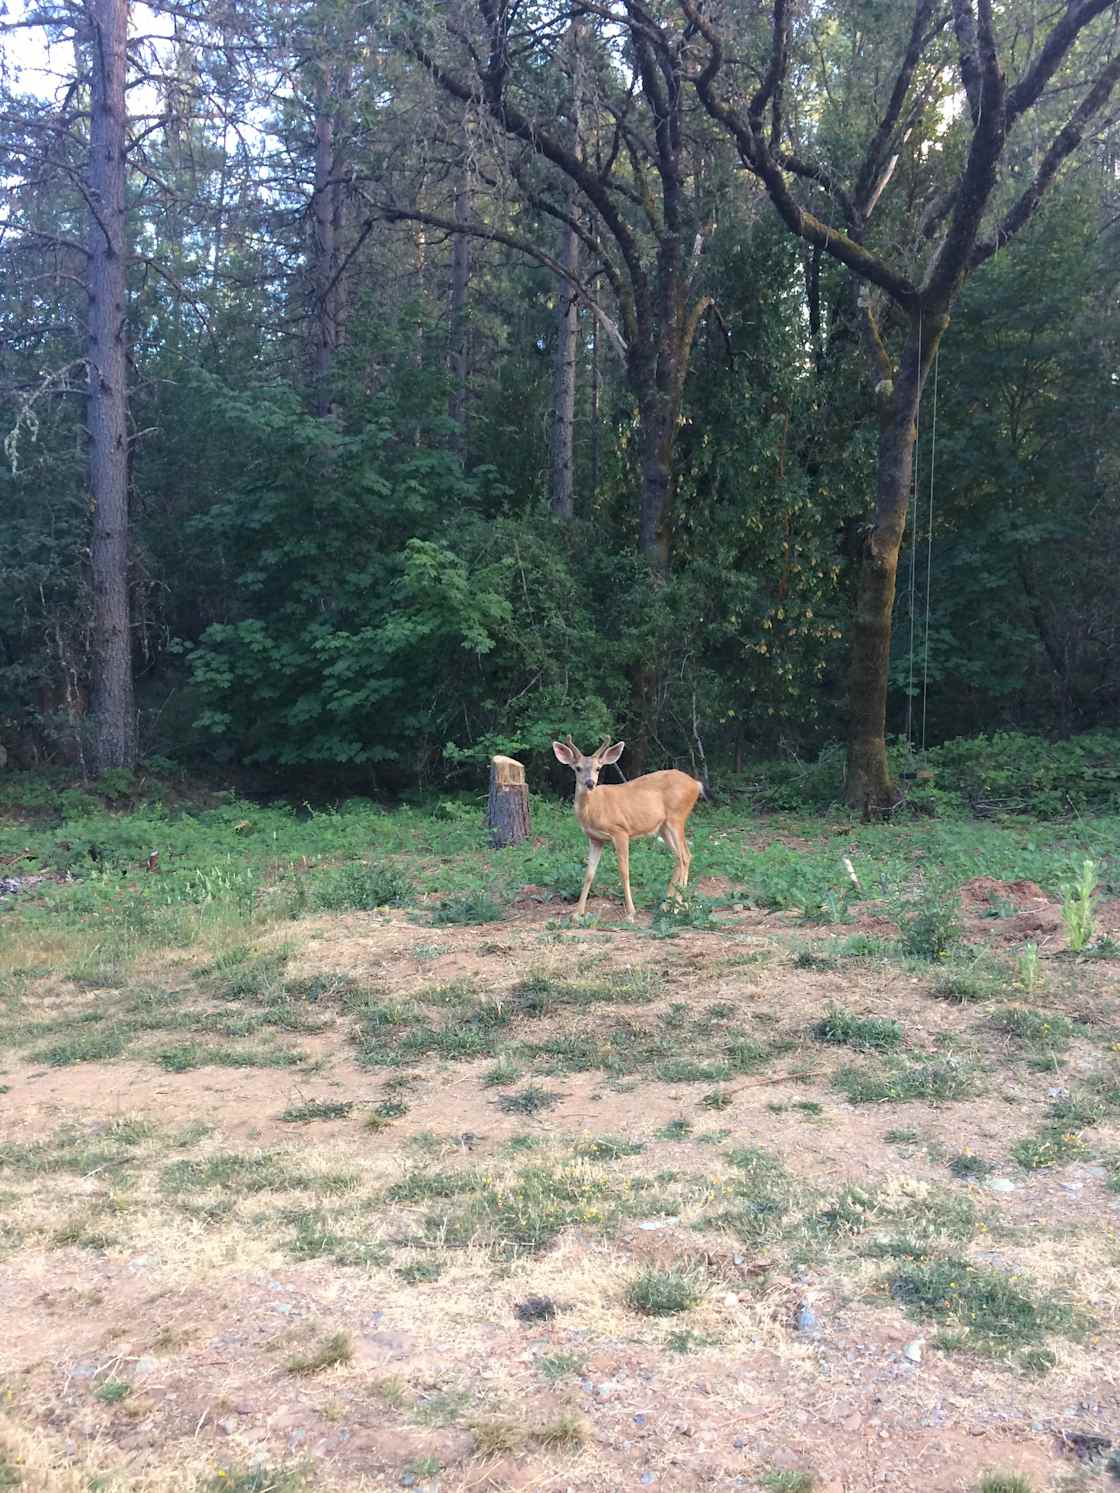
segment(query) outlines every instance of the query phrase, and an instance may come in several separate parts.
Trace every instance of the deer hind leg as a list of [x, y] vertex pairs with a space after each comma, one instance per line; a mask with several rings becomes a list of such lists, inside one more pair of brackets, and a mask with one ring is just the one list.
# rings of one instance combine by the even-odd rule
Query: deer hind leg
[[634, 921], [636, 917], [636, 911], [631, 892], [629, 873], [629, 837], [623, 833], [611, 837], [613, 842], [618, 862], [620, 877], [624, 893], [626, 916], [629, 921]]
[[588, 839], [588, 858], [585, 876], [576, 910], [576, 915], [581, 916], [585, 913], [587, 900], [604, 847], [604, 842], [592, 839]]
[[675, 857], [675, 863], [667, 891], [667, 897], [676, 894], [679, 898], [682, 888], [687, 887], [691, 856], [683, 830], [666, 822], [662, 831], [662, 835]]

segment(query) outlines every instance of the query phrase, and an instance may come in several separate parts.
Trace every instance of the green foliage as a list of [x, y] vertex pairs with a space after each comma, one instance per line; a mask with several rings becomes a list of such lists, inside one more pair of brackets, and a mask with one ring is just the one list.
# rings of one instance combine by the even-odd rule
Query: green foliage
[[949, 888], [943, 878], [922, 883], [913, 893], [898, 902], [896, 914], [900, 935], [900, 945], [904, 952], [918, 958], [936, 960], [945, 959], [958, 943], [961, 935], [959, 896]]
[[441, 900], [432, 910], [431, 923], [436, 926], [470, 925], [503, 921], [507, 909], [491, 894], [481, 889], [473, 889], [456, 896]]
[[1066, 933], [1067, 943], [1072, 951], [1080, 952], [1091, 942], [1094, 932], [1094, 915], [1097, 896], [1097, 865], [1091, 860], [1087, 859], [1082, 862], [1076, 878], [1062, 885], [1062, 918]]
[[447, 722], [429, 703], [496, 645], [495, 629], [509, 622], [510, 608], [502, 592], [501, 565], [473, 566], [438, 537], [440, 512], [477, 509], [480, 490], [445, 449], [405, 445], [396, 434], [397, 411], [382, 397], [364, 427], [349, 435], [303, 413], [295, 393], [275, 389], [244, 394], [224, 392], [215, 412], [226, 438], [257, 454], [251, 482], [196, 520], [210, 541], [229, 557], [239, 617], [210, 627], [191, 657], [194, 683], [206, 705], [198, 724], [217, 734], [236, 737], [243, 756], [277, 767], [387, 762], [443, 737]]
[[396, 906], [407, 902], [413, 894], [412, 882], [403, 870], [390, 864], [359, 864], [341, 867], [319, 878], [315, 884], [313, 896], [316, 906], [328, 911], [369, 910], [384, 906]]

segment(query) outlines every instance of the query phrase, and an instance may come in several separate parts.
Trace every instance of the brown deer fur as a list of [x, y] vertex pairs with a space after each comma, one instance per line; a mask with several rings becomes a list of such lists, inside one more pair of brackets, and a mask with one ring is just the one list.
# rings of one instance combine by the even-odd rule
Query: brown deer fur
[[653, 772], [621, 785], [598, 785], [598, 776], [603, 766], [617, 762], [625, 745], [622, 741], [608, 747], [606, 740], [591, 757], [580, 753], [569, 735], [565, 742], [552, 742], [557, 760], [573, 769], [576, 780], [574, 810], [588, 840], [588, 864], [575, 915], [582, 917], [602, 852], [608, 841], [614, 845], [624, 892], [626, 916], [632, 922], [636, 915], [629, 879], [629, 841], [656, 834], [676, 858], [666, 895], [677, 895], [687, 885], [691, 856], [685, 836], [685, 824], [703, 790], [702, 784], [683, 772], [672, 770]]

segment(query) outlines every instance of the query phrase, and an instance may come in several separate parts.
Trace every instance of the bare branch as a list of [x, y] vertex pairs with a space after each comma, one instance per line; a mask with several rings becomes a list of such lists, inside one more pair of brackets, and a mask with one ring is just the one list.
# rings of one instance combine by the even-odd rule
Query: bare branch
[[1096, 17], [1113, 7], [1114, 0], [1068, 0], [1065, 14], [1055, 25], [1030, 70], [1010, 92], [1007, 103], [1007, 118], [1009, 127], [1037, 101], [1043, 90], [1065, 58], [1082, 30]]
[[971, 255], [970, 268], [974, 268], [988, 259], [1007, 243], [1032, 217], [1062, 164], [1081, 143], [1086, 125], [1104, 108], [1120, 78], [1120, 53], [1105, 69], [1065, 126], [1051, 143], [1032, 181], [1002, 220], [994, 235], [978, 242]]
[[890, 153], [897, 161], [897, 153], [891, 151], [891, 144], [909, 92], [913, 76], [928, 40], [927, 32], [935, 0], [916, 0], [910, 34], [905, 52], [902, 58], [887, 107], [866, 152], [853, 195], [863, 222], [869, 217], [886, 181], [884, 162]]
[[584, 281], [573, 275], [556, 259], [529, 241], [499, 230], [472, 223], [466, 224], [415, 209], [381, 204], [377, 210], [380, 218], [387, 222], [415, 222], [440, 229], [450, 234], [462, 234], [500, 244], [527, 255], [551, 270], [557, 277], [570, 283], [604, 329], [620, 357], [625, 360], [628, 351], [627, 344], [617, 324], [591, 294]]

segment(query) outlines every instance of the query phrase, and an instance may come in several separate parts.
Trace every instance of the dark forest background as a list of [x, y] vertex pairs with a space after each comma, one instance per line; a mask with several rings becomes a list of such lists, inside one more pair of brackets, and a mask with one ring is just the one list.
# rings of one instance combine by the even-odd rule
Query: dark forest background
[[[492, 752], [543, 753], [554, 735], [627, 737], [635, 768], [677, 762], [728, 776], [764, 758], [813, 759], [850, 735], [849, 659], [891, 440], [888, 401], [925, 359], [888, 651], [885, 736], [923, 747], [1008, 731], [1053, 741], [1116, 727], [1120, 718], [1120, 138], [1116, 126], [1117, 17], [1108, 6], [980, 5], [828, 0], [814, 6], [506, 3], [382, 6], [348, 0], [142, 5], [56, 2], [6, 10], [0, 127], [0, 427], [0, 739], [10, 768], [64, 763], [93, 775], [155, 758], [188, 770], [251, 768], [263, 779], [380, 793], [472, 779]], [[987, 150], [989, 171], [967, 258], [949, 264]], [[19, 72], [30, 33], [50, 41], [51, 78]], [[1004, 112], [999, 140], [976, 101], [986, 86]]]

